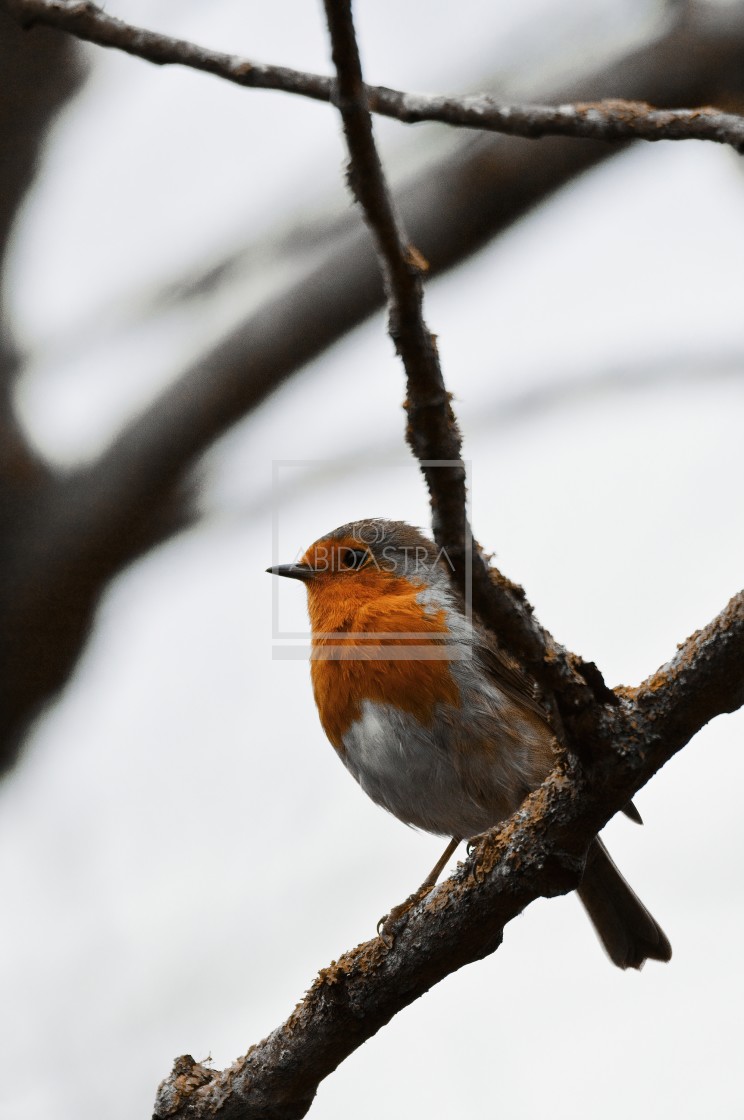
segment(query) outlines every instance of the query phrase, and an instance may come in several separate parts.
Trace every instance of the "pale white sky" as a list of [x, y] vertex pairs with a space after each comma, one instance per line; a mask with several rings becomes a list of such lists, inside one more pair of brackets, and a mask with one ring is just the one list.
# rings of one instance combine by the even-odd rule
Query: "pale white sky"
[[[305, 663], [271, 661], [271, 596], [276, 590], [287, 626], [306, 625], [302, 587], [271, 582], [271, 462], [302, 459], [295, 487], [277, 495], [281, 541], [291, 555], [325, 530], [350, 519], [381, 514], [427, 525], [425, 490], [402, 444], [402, 377], [379, 315], [308, 368], [221, 443], [208, 460], [205, 522], [125, 572], [105, 599], [88, 651], [60, 704], [41, 721], [21, 765], [0, 790], [0, 989], [2, 996], [0, 1116], [21, 1120], [125, 1120], [149, 1116], [156, 1086], [181, 1052], [224, 1066], [284, 1019], [322, 966], [374, 932], [377, 919], [418, 883], [440, 851], [440, 841], [406, 829], [369, 802], [340, 765], [318, 726]], [[525, 585], [542, 621], [566, 644], [596, 661], [611, 683], [640, 681], [721, 608], [742, 583], [742, 375], [721, 376], [722, 358], [744, 352], [741, 329], [744, 187], [739, 160], [720, 148], [668, 144], [634, 149], [586, 178], [427, 292], [427, 311], [464, 429], [476, 533], [507, 573]], [[319, 1120], [508, 1115], [512, 1120], [741, 1117], [742, 945], [741, 855], [742, 714], [717, 719], [637, 797], [645, 828], [616, 820], [605, 832], [615, 858], [671, 937], [672, 964], [624, 975], [607, 963], [575, 898], [540, 901], [509, 927], [496, 955], [448, 979], [396, 1019], [322, 1085], [311, 1115]], [[58, 123], [38, 185], [17, 231], [12, 276], [18, 330], [36, 362], [20, 398], [37, 442], [62, 462], [87, 456], [240, 309], [234, 294], [198, 313], [102, 335], [88, 354], [73, 348], [57, 363], [57, 341], [141, 287], [273, 228], [307, 182], [314, 202], [342, 197], [339, 129], [329, 110], [281, 96], [236, 90], [209, 79], [98, 51], [92, 82]], [[483, 0], [429, 4], [359, 0], [359, 22], [370, 79], [410, 88], [451, 89], [508, 64], [540, 34], [536, 52], [547, 69], [549, 40], [570, 40], [576, 62], [642, 21], [653, 5], [583, 4], [544, 0], [503, 15]], [[328, 70], [318, 4], [132, 2], [108, 10], [254, 58]], [[498, 402], [581, 373], [598, 385], [546, 411], [502, 423]], [[653, 388], [601, 387], [601, 374], [663, 365], [673, 372]], [[409, 134], [387, 126], [384, 146], [401, 165]], [[701, 377], [677, 383], [675, 366]]]

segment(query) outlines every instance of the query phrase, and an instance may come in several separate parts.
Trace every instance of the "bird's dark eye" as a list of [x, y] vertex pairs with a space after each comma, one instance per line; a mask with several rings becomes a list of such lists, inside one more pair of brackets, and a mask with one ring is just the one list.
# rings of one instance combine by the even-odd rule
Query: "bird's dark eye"
[[346, 570], [358, 570], [365, 564], [370, 554], [365, 550], [360, 550], [348, 548], [344, 548], [340, 550], [339, 557], [340, 567]]

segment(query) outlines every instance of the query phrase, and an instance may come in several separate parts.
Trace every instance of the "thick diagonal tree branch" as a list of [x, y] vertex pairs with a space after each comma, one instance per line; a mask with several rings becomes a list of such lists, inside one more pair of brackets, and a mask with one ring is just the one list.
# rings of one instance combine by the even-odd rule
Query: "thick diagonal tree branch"
[[569, 892], [578, 885], [586, 849], [596, 832], [712, 717], [744, 705], [744, 591], [705, 629], [689, 637], [671, 661], [612, 709], [606, 709], [602, 731], [602, 762], [589, 776], [574, 759], [564, 771], [555, 771], [500, 830], [491, 834], [462, 866], [401, 921], [391, 950], [378, 937], [355, 948], [320, 972], [310, 990], [286, 1022], [225, 1071], [215, 1071], [182, 1056], [159, 1089], [153, 1120], [294, 1120], [307, 1114], [320, 1081], [393, 1017], [448, 974], [497, 950], [505, 926], [536, 898]]
[[[646, 103], [611, 99], [601, 101], [560, 105], [502, 105], [489, 95], [450, 96], [413, 93], [377, 86], [366, 86], [367, 105], [372, 112], [409, 124], [427, 121], [482, 131], [490, 131], [528, 138], [556, 135], [611, 141], [637, 139], [650, 141], [699, 139], [731, 145], [740, 152], [744, 147], [744, 118], [709, 107], [659, 110]], [[135, 26], [111, 16], [88, 0], [5, 0], [25, 27], [40, 23], [56, 27], [95, 44], [116, 49], [158, 65], [183, 65], [245, 87], [280, 91], [327, 102], [333, 99], [333, 82], [327, 76], [249, 60]]]

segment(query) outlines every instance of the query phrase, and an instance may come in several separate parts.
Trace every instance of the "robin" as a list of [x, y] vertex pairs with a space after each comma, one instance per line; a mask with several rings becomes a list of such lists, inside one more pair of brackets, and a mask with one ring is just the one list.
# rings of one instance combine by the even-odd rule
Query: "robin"
[[[468, 619], [450, 577], [448, 558], [424, 534], [402, 522], [372, 519], [339, 527], [313, 543], [299, 562], [268, 568], [269, 573], [305, 582], [312, 630], [311, 678], [322, 727], [346, 767], [371, 799], [407, 824], [452, 840], [416, 896], [431, 888], [459, 843], [474, 838], [508, 818], [554, 767], [557, 744], [533, 683], [476, 619]], [[672, 949], [666, 935], [618, 871], [598, 836], [590, 845], [582, 880], [577, 892], [608, 955], [619, 968], [641, 968], [646, 959], [669, 961]], [[632, 804], [626, 811], [640, 821]]]

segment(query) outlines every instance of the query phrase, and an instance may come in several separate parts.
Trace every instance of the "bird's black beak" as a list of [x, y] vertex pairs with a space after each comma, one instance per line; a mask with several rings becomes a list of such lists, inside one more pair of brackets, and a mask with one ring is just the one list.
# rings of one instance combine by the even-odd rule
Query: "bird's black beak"
[[311, 580], [316, 574], [315, 569], [306, 564], [299, 563], [278, 565], [266, 569], [267, 573], [300, 580], [304, 582]]

